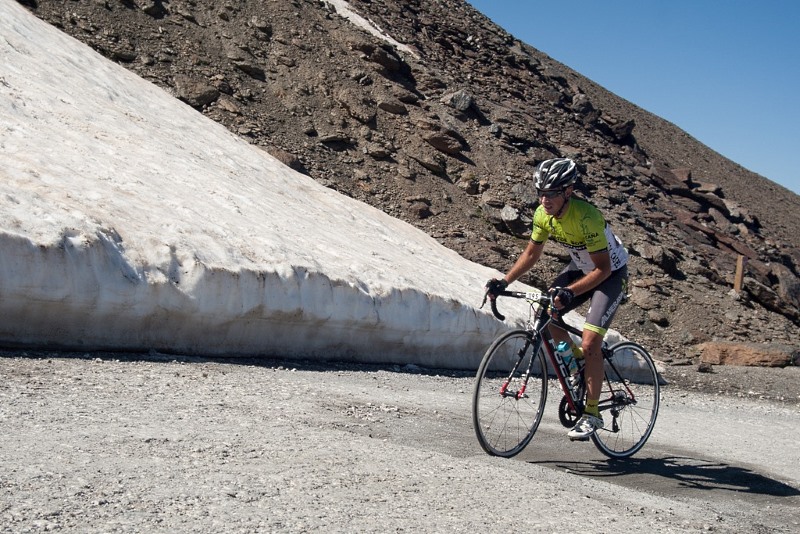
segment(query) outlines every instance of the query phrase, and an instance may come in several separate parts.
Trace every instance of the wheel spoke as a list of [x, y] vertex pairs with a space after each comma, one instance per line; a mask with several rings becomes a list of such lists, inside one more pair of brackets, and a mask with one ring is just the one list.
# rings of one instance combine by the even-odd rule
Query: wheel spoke
[[540, 423], [547, 392], [547, 385], [543, 355], [540, 351], [534, 352], [535, 344], [527, 331], [511, 331], [493, 343], [484, 357], [477, 374], [473, 395], [473, 423], [479, 443], [489, 454], [508, 457], [518, 454], [531, 440]]
[[605, 425], [604, 429], [599, 430], [591, 437], [600, 451], [612, 458], [626, 458], [639, 451], [651, 434], [657, 417], [660, 401], [660, 392], [659, 377], [654, 362], [645, 349], [635, 343], [623, 342], [611, 348], [612, 357], [606, 363], [606, 378], [601, 396], [601, 411]]

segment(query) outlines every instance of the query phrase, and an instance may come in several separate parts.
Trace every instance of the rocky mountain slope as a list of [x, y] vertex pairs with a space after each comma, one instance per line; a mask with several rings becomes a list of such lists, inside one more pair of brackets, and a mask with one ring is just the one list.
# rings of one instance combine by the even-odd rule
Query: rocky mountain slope
[[[702, 343], [713, 341], [752, 341], [795, 347], [800, 315], [800, 197], [712, 151], [675, 126], [627, 102], [506, 33], [462, 0], [354, 0], [350, 1], [206, 0], [20, 0], [31, 12], [175, 95], [187, 104], [327, 186], [410, 222], [467, 258], [502, 271], [508, 268], [526, 243], [534, 201], [531, 177], [537, 162], [555, 156], [575, 157], [582, 169], [581, 192], [599, 206], [631, 252], [631, 302], [620, 311], [614, 328], [650, 347], [659, 358], [676, 363], [695, 361]], [[545, 259], [525, 281], [538, 286], [549, 281], [567, 257], [552, 244]], [[732, 290], [738, 257], [747, 258], [743, 288], [738, 294]], [[353, 12], [390, 37], [384, 39], [343, 17]]]

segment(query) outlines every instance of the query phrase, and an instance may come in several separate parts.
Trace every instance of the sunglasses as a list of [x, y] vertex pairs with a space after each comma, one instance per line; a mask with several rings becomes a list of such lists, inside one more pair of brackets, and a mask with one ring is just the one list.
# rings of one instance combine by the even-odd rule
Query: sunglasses
[[552, 190], [541, 190], [537, 189], [537, 196], [551, 199], [560, 196], [564, 193], [564, 189]]

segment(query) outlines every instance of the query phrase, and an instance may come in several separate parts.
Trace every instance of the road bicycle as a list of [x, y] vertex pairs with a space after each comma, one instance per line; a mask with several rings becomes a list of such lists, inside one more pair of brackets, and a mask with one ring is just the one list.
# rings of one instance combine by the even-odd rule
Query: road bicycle
[[[489, 455], [512, 457], [519, 453], [530, 443], [542, 420], [549, 384], [548, 363], [563, 393], [558, 409], [558, 419], [565, 428], [572, 428], [583, 413], [585, 392], [583, 360], [578, 360], [580, 368], [575, 375], [570, 376], [561, 355], [554, 349], [554, 342], [547, 327], [552, 323], [580, 338], [582, 331], [567, 324], [557, 314], [553, 314], [553, 296], [536, 289], [529, 292], [503, 291], [497, 296], [525, 299], [531, 307], [526, 329], [517, 329], [501, 334], [488, 348], [477, 371], [473, 394], [473, 425], [480, 445]], [[625, 341], [609, 346], [603, 341], [604, 378], [599, 406], [605, 425], [590, 436], [594, 444], [606, 456], [617, 459], [630, 457], [642, 448], [652, 432], [659, 409], [661, 379], [652, 358], [645, 348], [634, 342]], [[506, 318], [497, 310], [496, 299], [491, 299], [492, 313], [502, 321]]]

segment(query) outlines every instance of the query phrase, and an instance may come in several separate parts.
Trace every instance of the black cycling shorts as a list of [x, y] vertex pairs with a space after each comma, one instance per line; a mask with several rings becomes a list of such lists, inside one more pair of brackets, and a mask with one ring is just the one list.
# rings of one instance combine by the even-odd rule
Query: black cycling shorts
[[[598, 286], [590, 291], [575, 297], [569, 306], [559, 312], [563, 314], [578, 307], [591, 299], [583, 328], [596, 332], [601, 335], [605, 335], [614, 316], [619, 306], [626, 297], [628, 277], [627, 266], [623, 266], [612, 272], [610, 276]], [[585, 275], [572, 261], [556, 278], [550, 287], [565, 287]]]

